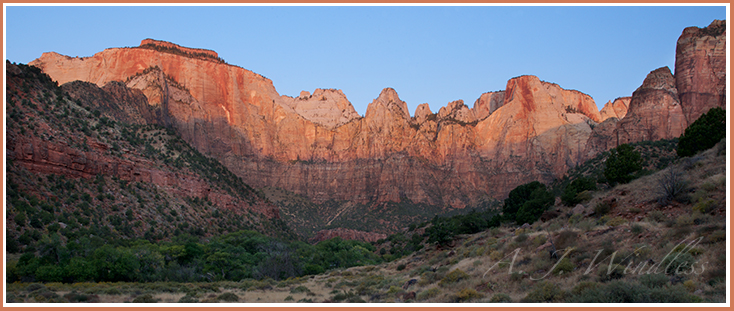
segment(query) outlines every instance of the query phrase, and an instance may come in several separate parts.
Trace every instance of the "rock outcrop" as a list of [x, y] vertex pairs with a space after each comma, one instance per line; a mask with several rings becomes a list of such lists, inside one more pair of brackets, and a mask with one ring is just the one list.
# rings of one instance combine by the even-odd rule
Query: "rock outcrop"
[[151, 111], [148, 119], [176, 128], [184, 139], [203, 153], [215, 157], [246, 182], [256, 187], [280, 187], [308, 197], [316, 202], [343, 200], [362, 203], [408, 200], [458, 208], [470, 205], [483, 195], [502, 198], [517, 185], [536, 180], [546, 183], [560, 177], [570, 168], [620, 143], [644, 140], [677, 137], [687, 124], [681, 108], [675, 81], [667, 68], [654, 71], [632, 97], [615, 100], [600, 114], [591, 96], [528, 76], [509, 79], [505, 91], [483, 93], [470, 110], [460, 99], [433, 113], [427, 104], [419, 105], [413, 118], [395, 90], [386, 87], [368, 107], [365, 116], [361, 118], [341, 91], [316, 89], [313, 94], [304, 91], [297, 97], [279, 96], [270, 80], [245, 69], [227, 64], [212, 53], [160, 43], [143, 41], [143, 47], [108, 49], [87, 58], [73, 58], [49, 52], [32, 62], [60, 83], [82, 80], [104, 86], [113, 81], [125, 81], [126, 86], [139, 90], [147, 97]]
[[718, 107], [725, 108], [726, 102], [726, 21], [715, 20], [707, 28], [689, 27], [684, 30], [677, 42], [675, 68], [675, 82], [683, 112], [689, 125], [712, 107]]
[[614, 135], [619, 144], [648, 140], [652, 141], [679, 137], [688, 126], [682, 110], [675, 84], [675, 80], [668, 67], [663, 67], [650, 72], [641, 86], [633, 93], [626, 116], [619, 121]]
[[621, 97], [612, 101], [608, 101], [600, 111], [600, 116], [602, 122], [610, 118], [614, 118], [621, 119], [625, 117], [627, 113], [629, 108], [629, 104], [631, 100], [631, 97]]

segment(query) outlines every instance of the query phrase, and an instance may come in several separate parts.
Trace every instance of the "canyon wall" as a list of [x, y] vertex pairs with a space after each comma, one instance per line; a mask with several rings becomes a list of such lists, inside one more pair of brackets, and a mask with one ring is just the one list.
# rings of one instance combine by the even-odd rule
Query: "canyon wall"
[[317, 202], [335, 199], [361, 203], [409, 200], [458, 208], [473, 204], [482, 195], [502, 198], [517, 185], [536, 180], [546, 183], [563, 176], [567, 170], [598, 154], [621, 143], [678, 137], [689, 123], [709, 106], [723, 104], [725, 96], [721, 81], [726, 81], [721, 59], [725, 40], [720, 28], [726, 22], [717, 21], [704, 30], [686, 29], [678, 42], [675, 77], [666, 67], [653, 71], [631, 97], [624, 97], [607, 104], [601, 113], [590, 96], [543, 81], [533, 75], [511, 78], [503, 91], [483, 93], [470, 109], [459, 99], [433, 113], [427, 103], [419, 105], [412, 117], [395, 90], [386, 87], [369, 106], [364, 117], [359, 116], [341, 90], [303, 91], [298, 97], [280, 96], [271, 81], [256, 73], [225, 63], [213, 51], [185, 48], [163, 41], [143, 40], [141, 47], [108, 49], [86, 58], [73, 58], [53, 53], [46, 53], [30, 64], [40, 68], [60, 84], [80, 80], [113, 90], [115, 83], [121, 83], [144, 94], [150, 107], [142, 119], [176, 128], [185, 140], [202, 152], [216, 158], [246, 182], [257, 187], [270, 186], [283, 188], [304, 195]]

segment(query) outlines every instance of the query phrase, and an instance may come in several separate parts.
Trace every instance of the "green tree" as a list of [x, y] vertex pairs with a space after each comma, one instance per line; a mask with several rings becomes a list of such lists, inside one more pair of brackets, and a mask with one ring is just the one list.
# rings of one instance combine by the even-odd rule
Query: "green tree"
[[640, 153], [634, 150], [632, 146], [628, 144], [623, 144], [612, 150], [611, 149], [610, 154], [605, 163], [604, 176], [612, 185], [619, 183], [627, 183], [635, 178], [634, 173], [638, 171], [642, 168], [642, 161]]
[[680, 157], [691, 156], [702, 150], [706, 150], [714, 146], [726, 136], [726, 117], [724, 109], [716, 107], [711, 109], [700, 117], [687, 128], [679, 140], [677, 149], [677, 153]]
[[445, 245], [452, 241], [453, 239], [455, 227], [450, 221], [436, 217], [432, 221], [433, 225], [425, 230], [428, 235], [428, 243], [435, 243], [439, 245]]
[[539, 219], [540, 217], [549, 207], [553, 205], [555, 198], [552, 193], [546, 190], [545, 185], [541, 184], [541, 187], [536, 188], [529, 196], [519, 209], [515, 219], [518, 224], [529, 223], [531, 224]]
[[504, 218], [510, 220], [515, 220], [516, 215], [520, 209], [530, 197], [530, 196], [536, 189], [541, 188], [545, 189], [545, 185], [537, 181], [534, 181], [529, 183], [518, 186], [510, 192], [507, 199], [505, 199], [503, 209], [502, 209]]
[[565, 188], [563, 193], [561, 197], [562, 202], [567, 206], [571, 206], [577, 204], [581, 202], [577, 197], [578, 193], [589, 190], [597, 190], [597, 186], [595, 180], [589, 177], [580, 177], [575, 179]]

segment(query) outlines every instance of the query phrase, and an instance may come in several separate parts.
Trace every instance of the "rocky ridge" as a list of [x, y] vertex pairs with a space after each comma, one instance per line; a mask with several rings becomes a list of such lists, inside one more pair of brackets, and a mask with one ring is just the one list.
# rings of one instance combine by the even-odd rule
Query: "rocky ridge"
[[[104, 86], [114, 81], [125, 81], [128, 87], [141, 90], [149, 100], [156, 118], [180, 131], [183, 138], [204, 153], [213, 156], [246, 181], [257, 187], [278, 187], [304, 195], [315, 201], [343, 200], [361, 203], [409, 200], [458, 208], [471, 205], [481, 196], [503, 197], [517, 185], [535, 180], [549, 182], [562, 176], [569, 169], [601, 152], [621, 143], [677, 137], [688, 124], [686, 112], [692, 117], [707, 104], [700, 104], [688, 89], [709, 84], [684, 82], [700, 80], [699, 76], [723, 76], [718, 63], [700, 60], [708, 49], [717, 55], [726, 42], [719, 29], [722, 22], [714, 22], [711, 30], [686, 29], [679, 41], [677, 58], [690, 73], [673, 76], [666, 67], [653, 71], [632, 97], [617, 99], [599, 112], [591, 96], [542, 81], [533, 75], [510, 78], [504, 91], [484, 93], [470, 109], [461, 101], [455, 101], [433, 113], [427, 103], [417, 107], [413, 118], [395, 90], [387, 88], [370, 104], [364, 117], [359, 116], [341, 91], [316, 89], [313, 94], [304, 91], [297, 97], [279, 96], [270, 80], [245, 69], [209, 59], [177, 53], [166, 53], [144, 48], [112, 48], [83, 59], [45, 53], [33, 63], [60, 83], [82, 80]], [[715, 88], [701, 93], [724, 94]]]

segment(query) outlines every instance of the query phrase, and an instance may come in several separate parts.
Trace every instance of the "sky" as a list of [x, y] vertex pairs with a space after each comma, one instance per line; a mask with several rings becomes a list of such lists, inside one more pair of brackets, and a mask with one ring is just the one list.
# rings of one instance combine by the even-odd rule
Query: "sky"
[[462, 99], [470, 109], [482, 93], [505, 89], [507, 80], [520, 75], [534, 75], [545, 81], [589, 94], [600, 109], [607, 101], [632, 94], [650, 71], [667, 65], [674, 72], [676, 42], [684, 28], [691, 26], [705, 27], [715, 19], [727, 19], [728, 9], [723, 6], [233, 6], [5, 6], [5, 58], [11, 62], [27, 63], [50, 51], [70, 56], [90, 56], [106, 48], [136, 46], [145, 38], [169, 41], [183, 46], [215, 50], [227, 63], [253, 71], [270, 79], [281, 95], [297, 96], [303, 89], [312, 92], [317, 88], [341, 89], [360, 115], [364, 115], [367, 107], [386, 87], [394, 88], [413, 114], [419, 104], [428, 103], [434, 113], [451, 101]]

